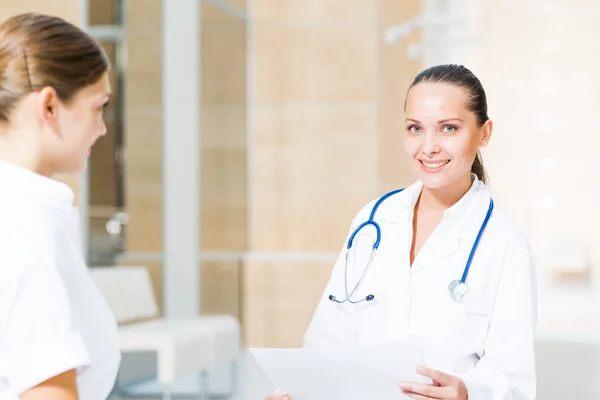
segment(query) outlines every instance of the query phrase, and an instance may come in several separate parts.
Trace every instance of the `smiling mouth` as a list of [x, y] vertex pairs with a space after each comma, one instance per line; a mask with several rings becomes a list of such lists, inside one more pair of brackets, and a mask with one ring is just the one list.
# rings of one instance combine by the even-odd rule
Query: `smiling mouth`
[[425, 170], [434, 171], [440, 170], [442, 168], [450, 162], [452, 160], [447, 160], [435, 162], [428, 162], [423, 160], [419, 160], [420, 164], [422, 165]]

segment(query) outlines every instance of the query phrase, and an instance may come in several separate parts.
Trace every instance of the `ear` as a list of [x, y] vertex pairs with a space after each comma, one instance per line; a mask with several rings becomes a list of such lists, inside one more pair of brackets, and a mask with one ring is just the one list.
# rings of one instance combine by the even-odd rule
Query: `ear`
[[47, 86], [49, 87], [45, 87], [39, 92], [36, 100], [35, 109], [38, 120], [45, 125], [55, 125], [58, 113], [59, 99], [57, 94], [54, 88]]
[[488, 143], [491, 138], [493, 129], [493, 123], [489, 118], [483, 125], [480, 129], [480, 142], [479, 146], [481, 147], [485, 147]]

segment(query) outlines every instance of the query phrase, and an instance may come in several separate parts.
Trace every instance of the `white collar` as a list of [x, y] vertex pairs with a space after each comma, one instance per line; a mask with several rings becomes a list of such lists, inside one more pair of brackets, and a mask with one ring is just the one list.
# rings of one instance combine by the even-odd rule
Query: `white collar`
[[[456, 203], [444, 212], [444, 220], [455, 226], [460, 237], [467, 240], [474, 241], [480, 227], [487, 213], [491, 196], [488, 189], [482, 181], [478, 179], [475, 174], [471, 174], [473, 178], [472, 185], [465, 195]], [[400, 223], [405, 222], [406, 214], [412, 212], [423, 188], [422, 181], [418, 181], [413, 184], [401, 192], [386, 199], [379, 207], [376, 214], [376, 219], [382, 221], [387, 221], [393, 223]]]
[[36, 173], [30, 170], [2, 160], [0, 160], [0, 184], [3, 190], [0, 197], [0, 201], [12, 199], [20, 202], [23, 201], [43, 205], [62, 207], [72, 207], [74, 200], [74, 192], [69, 186], [61, 182], [45, 176]]

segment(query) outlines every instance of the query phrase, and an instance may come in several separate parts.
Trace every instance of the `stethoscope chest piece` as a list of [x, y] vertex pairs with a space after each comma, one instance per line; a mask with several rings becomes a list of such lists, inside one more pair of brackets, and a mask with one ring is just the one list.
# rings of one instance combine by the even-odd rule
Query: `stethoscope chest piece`
[[449, 293], [452, 299], [458, 303], [461, 303], [468, 290], [467, 285], [459, 279], [454, 279], [456, 280], [451, 281], [448, 287]]

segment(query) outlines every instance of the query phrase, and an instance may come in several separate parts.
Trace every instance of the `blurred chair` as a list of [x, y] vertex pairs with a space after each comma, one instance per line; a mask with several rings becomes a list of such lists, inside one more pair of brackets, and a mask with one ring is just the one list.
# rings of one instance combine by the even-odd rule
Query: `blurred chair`
[[[155, 352], [157, 356], [157, 379], [163, 390], [163, 399], [171, 399], [173, 386], [177, 377], [193, 373], [199, 373], [201, 381], [199, 387], [198, 398], [209, 399], [208, 379], [210, 371], [223, 364], [231, 363], [231, 392], [227, 397], [232, 396], [235, 389], [235, 382], [237, 361], [241, 351], [241, 330], [239, 322], [234, 317], [227, 315], [204, 315], [187, 318], [160, 318], [152, 283], [147, 268], [135, 266], [112, 267], [95, 267], [90, 269], [93, 278], [112, 309], [119, 325], [121, 353]], [[118, 384], [114, 391], [121, 397], [130, 397], [127, 388]]]

